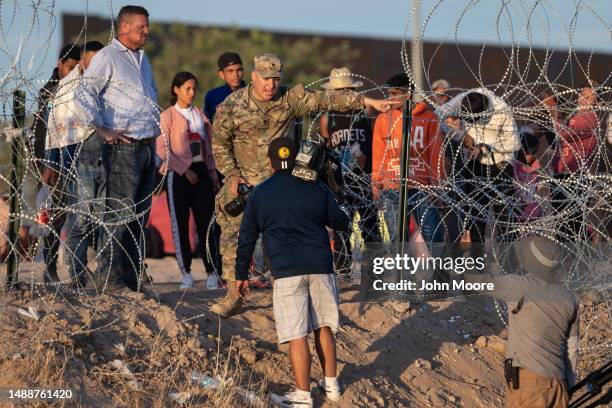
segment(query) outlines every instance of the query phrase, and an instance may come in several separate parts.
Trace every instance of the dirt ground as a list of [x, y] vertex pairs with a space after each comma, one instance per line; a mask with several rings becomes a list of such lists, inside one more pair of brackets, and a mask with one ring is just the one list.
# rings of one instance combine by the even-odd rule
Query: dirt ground
[[[178, 290], [178, 272], [173, 258], [149, 261], [149, 270], [156, 284], [147, 287], [144, 295], [127, 291], [103, 296], [80, 295], [68, 290], [25, 286], [21, 290], [2, 293], [0, 308], [0, 387], [43, 388], [71, 388], [78, 397], [69, 401], [55, 402], [57, 406], [182, 406], [170, 395], [177, 392], [187, 406], [248, 406], [236, 386], [255, 392], [263, 400], [269, 392], [279, 393], [290, 390], [292, 377], [287, 347], [277, 345], [271, 302], [271, 290], [253, 290], [243, 314], [222, 321], [207, 309], [223, 294], [222, 290], [205, 290], [202, 266], [195, 264], [196, 289]], [[340, 403], [331, 404], [317, 391], [313, 392], [316, 407], [502, 407], [505, 391], [502, 370], [505, 330], [493, 301], [486, 297], [428, 302], [416, 308], [399, 302], [363, 303], [357, 286], [346, 286], [341, 289], [341, 326], [337, 339], [340, 379], [346, 389]], [[589, 346], [608, 344], [611, 331], [605, 304], [597, 301], [583, 305], [584, 322], [595, 322], [584, 328], [581, 342], [585, 351], [580, 374], [584, 374], [605, 362], [608, 350]], [[224, 391], [205, 389], [189, 384], [192, 370], [234, 379]], [[20, 277], [36, 281], [39, 277], [34, 266]], [[319, 379], [322, 375], [318, 362], [313, 358], [312, 379]], [[48, 406], [40, 401], [32, 405]]]

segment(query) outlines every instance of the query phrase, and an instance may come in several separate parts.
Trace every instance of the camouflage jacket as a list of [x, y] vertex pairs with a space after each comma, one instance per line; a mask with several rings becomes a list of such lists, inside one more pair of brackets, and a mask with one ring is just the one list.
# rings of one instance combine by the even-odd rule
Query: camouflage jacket
[[272, 140], [287, 135], [291, 130], [297, 117], [301, 117], [313, 112], [329, 110], [343, 111], [363, 108], [364, 96], [351, 91], [306, 91], [302, 84], [289, 88], [281, 87], [273, 100], [266, 105], [265, 111], [261, 110], [253, 100], [250, 92], [252, 85], [235, 91], [217, 108], [213, 129], [213, 153], [219, 170], [224, 176], [229, 177], [237, 175], [241, 176], [251, 185], [257, 184], [269, 177], [273, 173], [267, 155], [268, 146]]

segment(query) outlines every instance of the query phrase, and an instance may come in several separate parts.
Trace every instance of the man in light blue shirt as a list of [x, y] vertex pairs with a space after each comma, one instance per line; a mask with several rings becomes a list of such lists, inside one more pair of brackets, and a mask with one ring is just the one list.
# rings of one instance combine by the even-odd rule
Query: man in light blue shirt
[[96, 276], [100, 283], [99, 287], [121, 288], [126, 286], [133, 290], [138, 290], [144, 266], [144, 232], [148, 219], [154, 182], [155, 166], [154, 139], [159, 133], [159, 110], [156, 105], [157, 91], [150, 63], [142, 48], [146, 44], [149, 31], [148, 11], [141, 6], [125, 6], [120, 10], [117, 21], [118, 35], [111, 43], [96, 54], [84, 74], [82, 84], [76, 94], [85, 123], [94, 128], [101, 141], [112, 146], [110, 157], [102, 154], [103, 146], [100, 142], [100, 162], [105, 162], [107, 169], [106, 207], [103, 219], [106, 232], [101, 242], [103, 248]]

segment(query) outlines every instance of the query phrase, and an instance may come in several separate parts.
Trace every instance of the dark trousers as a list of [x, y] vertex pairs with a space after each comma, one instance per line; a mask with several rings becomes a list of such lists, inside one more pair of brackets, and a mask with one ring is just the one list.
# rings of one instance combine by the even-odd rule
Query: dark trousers
[[[74, 198], [75, 180], [74, 174], [70, 174], [74, 161], [77, 144], [73, 144], [65, 147], [46, 150], [46, 155], [47, 165], [59, 173], [59, 175], [56, 185], [48, 188], [51, 197], [52, 205], [53, 220], [50, 225], [51, 231], [43, 240], [43, 255], [46, 266], [46, 273], [52, 276], [57, 276], [57, 261], [61, 238], [61, 231], [65, 224], [69, 231], [72, 223], [66, 221], [73, 221], [73, 218], [69, 212], [70, 208], [66, 208], [77, 202]], [[44, 278], [49, 278], [46, 274]]]
[[112, 146], [103, 142], [102, 138], [97, 133], [93, 133], [89, 138], [82, 142], [78, 155], [78, 159], [76, 163], [77, 185], [76, 189], [75, 220], [73, 226], [68, 234], [67, 247], [69, 256], [68, 266], [71, 278], [77, 279], [83, 287], [86, 283], [87, 247], [91, 244], [96, 249], [100, 249], [94, 244], [98, 242], [99, 233], [103, 228], [102, 224], [106, 195], [107, 176], [106, 172], [112, 150]]
[[180, 270], [183, 274], [191, 272], [192, 254], [189, 236], [189, 223], [190, 209], [193, 214], [198, 235], [203, 260], [207, 273], [212, 273], [214, 268], [210, 259], [208, 259], [206, 248], [208, 227], [214, 211], [214, 204], [215, 194], [212, 182], [206, 165], [199, 161], [190, 167], [198, 176], [199, 180], [197, 184], [192, 185], [187, 178], [171, 171], [168, 176], [168, 192], [167, 197], [177, 261]]
[[588, 240], [588, 230], [585, 221], [585, 210], [588, 205], [588, 197], [586, 193], [589, 191], [587, 184], [589, 179], [581, 177], [580, 173], [562, 174], [555, 175], [552, 183], [551, 194], [551, 201], [555, 216], [555, 222], [557, 226], [557, 238], [562, 242], [571, 242], [584, 240]]
[[[494, 233], [498, 242], [511, 242], [513, 238], [508, 231], [517, 220], [518, 205], [515, 201], [514, 179], [512, 166], [504, 162], [499, 165], [487, 165], [472, 161], [467, 164], [467, 169], [471, 174], [471, 178], [466, 180], [463, 187], [467, 198], [466, 203], [469, 207], [466, 211], [466, 224], [471, 234], [471, 242], [476, 243], [484, 243], [487, 222], [493, 221]], [[475, 245], [474, 248], [478, 248], [477, 252], [484, 251], [484, 245]], [[478, 253], [475, 256], [483, 256]]]
[[144, 271], [145, 247], [145, 229], [147, 224], [151, 206], [155, 175], [155, 162], [154, 139], [148, 139], [146, 143], [135, 141], [130, 144], [119, 144], [113, 145], [109, 165], [107, 170], [108, 180], [106, 194], [106, 205], [104, 217], [105, 227], [101, 239], [102, 247], [97, 275], [103, 279], [108, 278], [108, 283], [113, 286], [126, 286], [133, 290], [137, 290], [139, 286], [139, 278]]

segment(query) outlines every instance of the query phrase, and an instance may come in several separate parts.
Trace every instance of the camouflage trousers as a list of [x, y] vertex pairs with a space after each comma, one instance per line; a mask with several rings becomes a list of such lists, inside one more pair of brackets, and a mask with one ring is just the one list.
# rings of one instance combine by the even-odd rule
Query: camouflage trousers
[[229, 183], [227, 183], [220, 190], [215, 198], [215, 212], [216, 220], [221, 230], [220, 241], [220, 251], [222, 258], [222, 279], [229, 281], [236, 281], [235, 274], [236, 255], [238, 243], [238, 236], [242, 218], [242, 214], [236, 217], [229, 216], [224, 210], [224, 206], [236, 197], [230, 192], [228, 187]]

